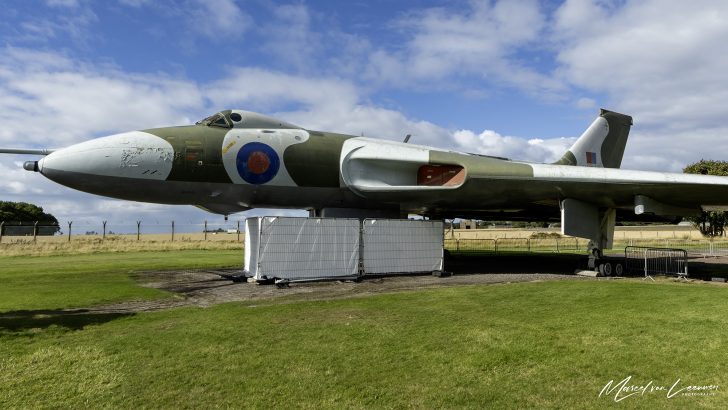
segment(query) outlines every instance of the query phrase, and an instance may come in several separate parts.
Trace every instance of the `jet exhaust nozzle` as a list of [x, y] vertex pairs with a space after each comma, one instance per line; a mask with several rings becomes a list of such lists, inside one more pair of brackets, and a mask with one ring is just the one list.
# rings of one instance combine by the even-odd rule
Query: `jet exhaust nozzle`
[[23, 166], [24, 169], [28, 171], [39, 172], [38, 161], [26, 161]]

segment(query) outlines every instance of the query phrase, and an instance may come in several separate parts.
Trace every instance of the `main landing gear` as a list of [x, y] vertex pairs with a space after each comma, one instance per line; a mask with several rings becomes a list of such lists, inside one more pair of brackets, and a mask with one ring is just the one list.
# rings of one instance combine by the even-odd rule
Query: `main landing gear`
[[598, 276], [603, 276], [607, 277], [612, 276], [623, 276], [624, 272], [624, 262], [621, 258], [609, 257], [604, 257], [602, 250], [595, 246], [594, 246], [592, 241], [589, 245], [590, 249], [587, 268], [598, 272]]

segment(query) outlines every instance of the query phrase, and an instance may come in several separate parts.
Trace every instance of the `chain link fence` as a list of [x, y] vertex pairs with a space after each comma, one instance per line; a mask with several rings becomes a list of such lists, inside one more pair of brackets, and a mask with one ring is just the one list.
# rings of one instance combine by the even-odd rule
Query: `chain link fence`
[[[100, 243], [113, 241], [126, 243], [135, 242], [143, 243], [147, 242], [166, 243], [192, 242], [199, 243], [227, 243], [232, 246], [243, 242], [245, 219], [221, 222], [201, 221], [196, 222], [186, 221], [106, 221], [90, 220], [68, 221], [55, 226], [38, 222], [24, 223], [9, 221], [0, 221], [0, 244], [46, 244], [78, 241]], [[587, 251], [588, 240], [571, 237], [560, 237], [551, 233], [552, 237], [518, 237], [527, 232], [514, 229], [496, 238], [459, 238], [450, 230], [445, 230], [443, 245], [446, 250], [463, 254], [485, 254], [510, 252], [553, 253], [582, 253]], [[625, 239], [615, 238], [613, 249], [618, 250], [630, 246], [654, 248], [670, 248], [685, 249], [690, 256], [711, 257], [728, 256], [728, 240], [718, 239], [662, 238], [657, 235], [653, 238], [635, 238]], [[469, 231], [459, 230], [456, 234], [464, 234]], [[648, 230], [645, 234], [659, 232]]]
[[587, 241], [583, 239], [568, 237], [561, 238], [508, 238], [486, 239], [446, 239], [443, 246], [449, 251], [461, 254], [479, 254], [517, 252], [533, 252], [554, 253], [567, 252], [572, 253], [586, 250]]
[[43, 243], [79, 240], [97, 240], [104, 241], [108, 240], [145, 241], [221, 241], [242, 242], [244, 232], [244, 220], [224, 222], [220, 223], [204, 221], [200, 222], [190, 222], [170, 221], [166, 223], [139, 221], [128, 222], [98, 221], [70, 221], [57, 225], [37, 223], [24, 223], [0, 221], [0, 243], [21, 243], [36, 242]]

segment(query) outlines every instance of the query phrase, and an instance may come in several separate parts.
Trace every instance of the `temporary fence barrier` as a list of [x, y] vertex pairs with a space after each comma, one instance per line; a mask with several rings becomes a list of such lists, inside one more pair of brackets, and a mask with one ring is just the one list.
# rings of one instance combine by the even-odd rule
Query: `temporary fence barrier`
[[716, 256], [714, 257], [723, 256], [728, 256], [728, 242], [722, 241], [710, 241], [710, 252], [709, 256]]
[[402, 220], [386, 219], [365, 219], [362, 224], [362, 268], [364, 274], [407, 273], [439, 271], [443, 269], [443, 221]]
[[642, 273], [647, 277], [654, 275], [672, 275], [680, 277], [688, 277], [688, 271], [687, 251], [682, 249], [666, 248], [658, 248], [631, 246], [625, 247], [625, 269], [630, 273]]
[[278, 278], [292, 280], [344, 277], [356, 277], [359, 273], [360, 249], [360, 223], [358, 219], [274, 217], [262, 217], [246, 219], [244, 274], [258, 280]]
[[249, 218], [246, 222], [244, 274], [256, 280], [280, 279], [290, 281], [357, 277], [361, 275], [373, 275], [441, 271], [443, 267], [443, 223], [438, 221], [372, 219], [314, 218], [282, 217]]
[[664, 248], [683, 249], [690, 255], [706, 257], [711, 257], [728, 256], [728, 241], [708, 240], [671, 239], [633, 239], [626, 242], [626, 246]]

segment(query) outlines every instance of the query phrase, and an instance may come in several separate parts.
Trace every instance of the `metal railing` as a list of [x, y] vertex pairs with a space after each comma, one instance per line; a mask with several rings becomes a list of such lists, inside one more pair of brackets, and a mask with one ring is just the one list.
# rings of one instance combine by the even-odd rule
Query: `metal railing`
[[547, 252], [551, 253], [570, 252], [577, 252], [586, 250], [587, 241], [583, 239], [573, 238], [509, 238], [487, 239], [444, 239], [444, 246], [446, 250], [467, 254], [482, 254], [512, 252]]
[[[214, 241], [243, 242], [243, 221], [233, 221], [213, 223], [206, 221], [145, 221], [137, 220], [115, 221], [98, 221], [78, 220], [62, 222], [58, 225], [48, 225], [41, 222], [20, 223], [16, 222], [0, 221], [0, 243], [24, 243], [69, 242], [78, 239], [101, 241], [113, 240], [170, 242], [187, 241]], [[571, 237], [541, 237], [521, 238], [513, 237], [470, 239], [459, 239], [450, 237], [452, 231], [445, 231], [444, 247], [448, 250], [466, 254], [487, 254], [511, 252], [576, 253], [586, 251], [588, 240]], [[698, 240], [671, 238], [667, 239], [651, 238], [614, 240], [614, 249], [622, 249], [626, 246], [684, 249], [691, 256], [713, 257], [728, 256], [728, 240]]]
[[688, 273], [687, 251], [683, 249], [643, 247], [635, 246], [627, 246], [625, 249], [625, 268], [628, 273], [643, 273], [646, 278], [655, 275], [669, 275], [687, 278]]
[[694, 256], [711, 257], [728, 256], [728, 241], [718, 240], [700, 240], [678, 239], [632, 239], [634, 240], [622, 241], [616, 243], [626, 246], [649, 248], [663, 248], [680, 249], [684, 250], [690, 255]]
[[56, 242], [63, 241], [69, 242], [78, 238], [95, 239], [103, 241], [110, 239], [116, 240], [120, 239], [141, 241], [148, 240], [173, 242], [193, 238], [200, 241], [217, 240], [235, 241], [240, 242], [244, 233], [242, 225], [243, 221], [233, 221], [222, 223], [209, 223], [205, 221], [196, 223], [190, 222], [170, 221], [166, 223], [138, 221], [123, 222], [101, 221], [97, 222], [77, 221], [70, 221], [56, 225], [43, 224], [38, 222], [24, 223], [19, 223], [0, 221], [0, 243]]

